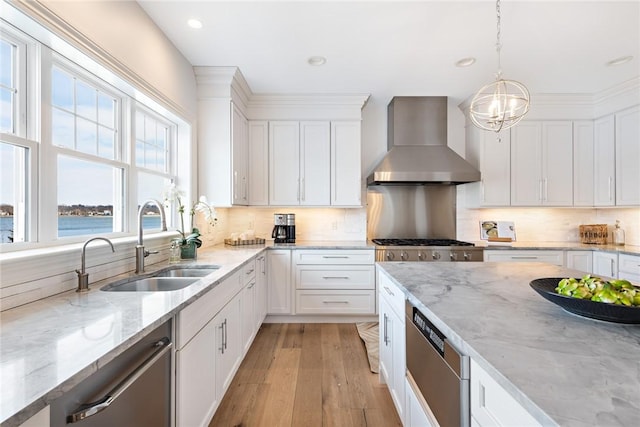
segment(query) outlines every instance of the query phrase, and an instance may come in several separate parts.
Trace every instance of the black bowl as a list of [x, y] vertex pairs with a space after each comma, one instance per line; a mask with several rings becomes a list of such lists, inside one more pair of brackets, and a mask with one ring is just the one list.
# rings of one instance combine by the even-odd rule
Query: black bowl
[[544, 298], [558, 305], [565, 310], [571, 313], [590, 318], [612, 322], [631, 324], [640, 324], [640, 306], [628, 306], [597, 302], [565, 296], [556, 293], [555, 289], [562, 278], [542, 278], [530, 281], [530, 286]]

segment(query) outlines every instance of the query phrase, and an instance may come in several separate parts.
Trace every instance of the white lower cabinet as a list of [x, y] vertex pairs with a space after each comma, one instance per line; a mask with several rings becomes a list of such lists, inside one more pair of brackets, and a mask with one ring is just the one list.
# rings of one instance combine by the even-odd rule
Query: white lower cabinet
[[611, 278], [618, 278], [618, 254], [614, 253], [602, 252], [597, 251], [593, 253], [593, 274], [597, 276], [601, 276]]
[[624, 279], [628, 280], [632, 282], [636, 285], [640, 285], [640, 256], [627, 254], [618, 254], [618, 276], [620, 279]]
[[404, 293], [383, 273], [378, 270], [377, 274], [379, 294], [379, 326], [380, 330], [379, 345], [379, 359], [380, 381], [387, 384], [390, 393], [400, 419], [404, 422], [405, 402], [405, 388], [406, 368], [405, 345], [406, 344], [404, 306], [405, 302]]
[[560, 266], [564, 266], [564, 255], [563, 251], [531, 250], [490, 250], [484, 249], [484, 262], [542, 262], [554, 264]]
[[347, 250], [302, 249], [293, 251], [295, 266], [294, 270], [296, 309], [296, 314], [330, 315], [334, 314], [357, 315], [368, 315], [376, 313], [374, 253], [373, 249]]
[[472, 426], [478, 426], [482, 427], [487, 426], [517, 426], [521, 427], [530, 426], [540, 426], [541, 424], [509, 394], [482, 368], [471, 358], [470, 365], [471, 370], [470, 377], [470, 396], [471, 422]]
[[267, 273], [268, 277], [267, 295], [268, 299], [267, 314], [293, 314], [292, 297], [291, 264], [291, 250], [287, 249], [277, 249], [273, 250], [269, 250], [267, 259], [268, 263]]
[[262, 324], [267, 314], [267, 286], [268, 282], [267, 265], [267, 256], [265, 252], [256, 258], [256, 280], [255, 289], [256, 287], [255, 296], [255, 325], [256, 333]]
[[221, 401], [233, 378], [241, 361], [241, 350], [240, 327], [241, 323], [240, 314], [240, 297], [235, 297], [214, 317], [213, 322], [216, 328], [215, 335], [215, 345], [216, 393], [218, 402]]
[[588, 273], [592, 272], [593, 268], [593, 257], [591, 251], [566, 251], [565, 267], [573, 269], [578, 270], [583, 272]]
[[256, 275], [256, 260], [254, 259], [244, 265], [240, 273], [243, 287], [240, 297], [241, 334], [242, 338], [241, 351], [243, 355], [247, 352], [257, 332], [256, 323], [257, 298]]
[[418, 396], [414, 391], [408, 379], [405, 378], [405, 407], [403, 425], [405, 427], [435, 427], [430, 421], [422, 405]]

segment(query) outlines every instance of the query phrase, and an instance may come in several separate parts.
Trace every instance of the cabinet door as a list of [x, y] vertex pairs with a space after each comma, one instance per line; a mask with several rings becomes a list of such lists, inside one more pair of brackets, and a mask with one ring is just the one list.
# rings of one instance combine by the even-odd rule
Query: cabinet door
[[615, 120], [613, 114], [599, 119], [594, 122], [594, 167], [593, 171], [594, 187], [594, 206], [611, 206], [615, 204], [615, 172], [616, 168], [615, 161]]
[[573, 182], [574, 186], [573, 197], [573, 206], [594, 206], [594, 174], [595, 170], [594, 165], [594, 126], [592, 121], [579, 121], [573, 123]]
[[256, 257], [256, 300], [255, 307], [256, 305], [255, 315], [256, 331], [260, 328], [266, 316], [267, 310], [267, 285], [268, 281], [267, 270], [267, 264], [266, 255], [264, 254]]
[[433, 425], [422, 406], [420, 399], [416, 394], [410, 384], [408, 379], [405, 379], [405, 410], [403, 424], [406, 427], [432, 427]]
[[503, 132], [499, 141], [496, 134], [492, 132], [482, 132], [482, 140], [480, 167], [482, 179], [480, 185], [481, 194], [480, 201], [481, 206], [510, 206], [511, 188], [510, 176], [511, 170], [511, 138], [509, 132]]
[[249, 206], [261, 206], [268, 205], [269, 201], [268, 194], [268, 184], [269, 180], [268, 167], [269, 162], [268, 155], [268, 122], [264, 121], [250, 121], [248, 125], [248, 150], [249, 198]]
[[515, 206], [539, 206], [542, 202], [542, 173], [541, 169], [542, 153], [541, 143], [542, 133], [542, 127], [540, 122], [522, 122], [511, 129], [511, 204]]
[[379, 320], [380, 334], [379, 351], [381, 382], [384, 374], [384, 380], [386, 383], [397, 411], [402, 420], [405, 406], [405, 394], [404, 385], [406, 368], [405, 351], [405, 335], [403, 318], [399, 318], [393, 311], [384, 297], [381, 297], [379, 304]]
[[242, 342], [241, 343], [241, 352], [244, 356], [248, 350], [252, 342], [256, 329], [255, 313], [256, 307], [256, 280], [254, 277], [243, 289], [240, 295], [241, 307], [240, 305]]
[[640, 285], [640, 256], [627, 254], [619, 254], [618, 257], [619, 262], [618, 275], [620, 279], [625, 279], [630, 281], [637, 285]]
[[616, 205], [625, 206], [635, 206], [640, 205], [640, 106], [625, 110], [616, 114], [615, 119], [616, 130], [615, 135], [616, 182]]
[[618, 268], [617, 261], [618, 263], [618, 255], [613, 253], [599, 252], [593, 252], [593, 274], [597, 276], [602, 276], [612, 278], [617, 278]]
[[362, 183], [361, 170], [361, 123], [359, 122], [331, 122], [331, 205], [336, 206], [361, 206]]
[[291, 277], [291, 250], [270, 250], [268, 254], [268, 266], [267, 270], [268, 274], [268, 314], [292, 314], [292, 295], [293, 291]]
[[389, 337], [392, 332], [389, 332], [390, 328], [390, 320], [388, 321], [392, 313], [391, 309], [386, 299], [380, 296], [379, 301], [379, 361], [380, 381], [387, 384], [389, 388], [393, 386], [393, 354]]
[[571, 206], [573, 203], [573, 129], [572, 122], [566, 121], [559, 121], [555, 122], [544, 122], [542, 126], [542, 168], [543, 190], [543, 204], [553, 206]]
[[216, 337], [218, 329], [214, 321], [209, 321], [190, 342], [176, 353], [176, 367], [177, 371], [176, 388], [176, 426], [202, 426], [207, 425], [213, 416], [219, 402], [216, 391]]
[[300, 122], [300, 204], [314, 206], [328, 206], [330, 202], [330, 123], [328, 122], [316, 121], [318, 122]]
[[275, 121], [269, 123], [269, 201], [270, 205], [278, 205], [283, 206], [300, 204], [300, 190], [299, 173], [300, 167], [299, 138], [299, 122]]
[[[241, 360], [240, 297], [235, 297], [215, 316], [211, 322], [215, 327], [215, 383], [217, 400], [220, 401], [228, 388], [239, 365]], [[180, 424], [183, 425], [191, 425], [189, 424]]]
[[591, 251], [566, 251], [566, 261], [565, 265], [568, 268], [579, 270], [583, 272], [588, 273], [592, 272], [593, 268], [593, 259]]
[[235, 205], [248, 205], [248, 195], [248, 136], [247, 120], [236, 106], [232, 103], [232, 186], [232, 203]]

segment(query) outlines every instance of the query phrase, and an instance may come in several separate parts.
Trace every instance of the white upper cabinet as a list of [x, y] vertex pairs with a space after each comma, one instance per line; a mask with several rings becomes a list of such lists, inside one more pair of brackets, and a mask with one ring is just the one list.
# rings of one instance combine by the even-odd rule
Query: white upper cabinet
[[236, 105], [232, 104], [232, 128], [231, 140], [232, 162], [232, 205], [248, 205], [249, 199], [248, 153], [248, 121], [240, 111]]
[[594, 206], [613, 206], [615, 203], [615, 176], [616, 172], [615, 155], [615, 119], [614, 115], [609, 115], [594, 121], [594, 166], [593, 170], [594, 202]]
[[362, 185], [361, 168], [361, 125], [360, 121], [331, 122], [331, 206], [361, 206]]
[[615, 147], [616, 181], [616, 205], [623, 206], [635, 206], [640, 205], [640, 106], [636, 106], [616, 113], [615, 118]]
[[327, 121], [306, 121], [300, 123], [300, 180], [299, 201], [300, 205], [317, 206], [326, 206], [330, 204], [330, 151], [331, 147], [330, 140], [330, 123]]
[[299, 122], [283, 121], [273, 121], [269, 123], [269, 201], [271, 205], [298, 205], [300, 196], [299, 176], [300, 164], [300, 147]]
[[573, 123], [573, 135], [574, 139], [573, 146], [573, 177], [574, 181], [573, 202], [574, 206], [594, 206], [594, 178], [595, 174], [594, 159], [594, 125], [592, 121], [577, 121]]
[[264, 206], [269, 204], [268, 192], [269, 172], [268, 166], [269, 162], [268, 157], [268, 139], [269, 137], [267, 121], [249, 121], [248, 126], [248, 164], [249, 186], [249, 205], [254, 206]]
[[573, 202], [573, 135], [572, 122], [566, 121], [548, 122], [522, 122], [512, 129], [511, 140], [511, 205], [518, 206], [571, 206]]

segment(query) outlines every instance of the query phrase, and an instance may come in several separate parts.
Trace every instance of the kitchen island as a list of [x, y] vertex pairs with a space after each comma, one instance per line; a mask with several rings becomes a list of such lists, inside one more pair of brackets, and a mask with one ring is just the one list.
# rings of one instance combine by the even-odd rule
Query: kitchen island
[[610, 426], [640, 425], [640, 325], [626, 325], [597, 321], [570, 314], [538, 295], [528, 284], [535, 278], [580, 276], [577, 271], [540, 263], [397, 263], [378, 264], [405, 292], [407, 298], [425, 314], [449, 339], [458, 350], [469, 356], [542, 425], [583, 426], [603, 425]]

